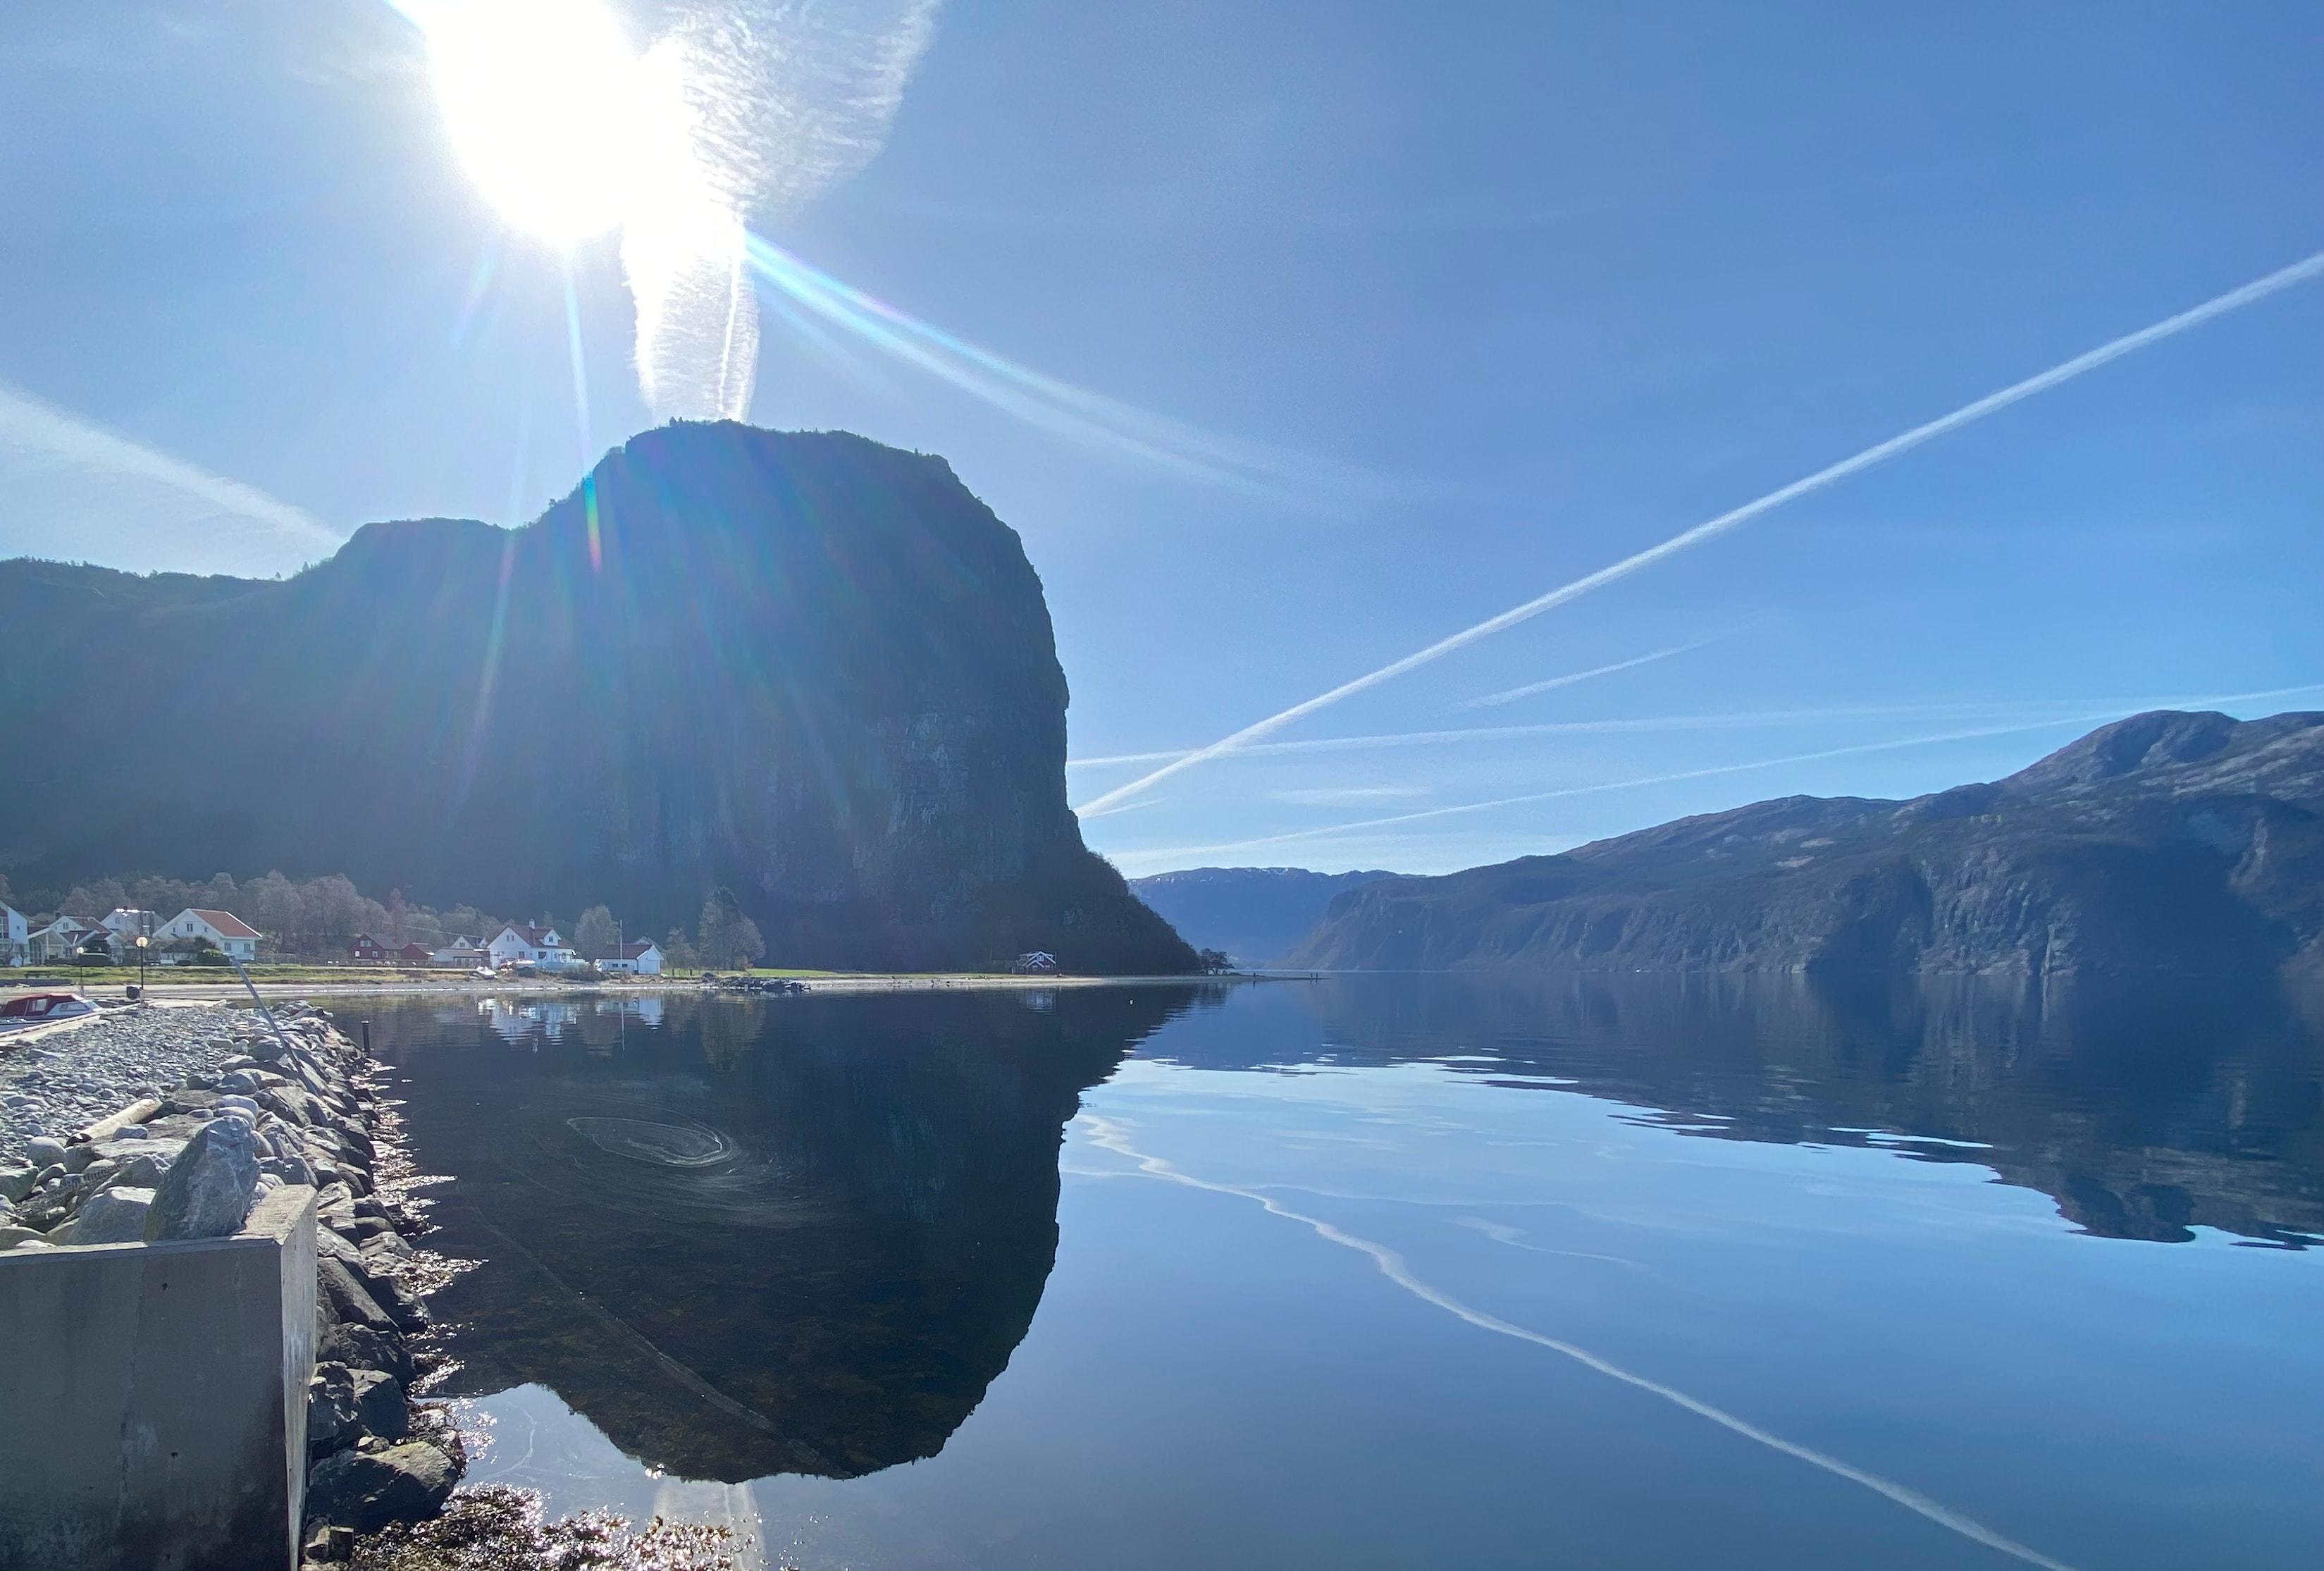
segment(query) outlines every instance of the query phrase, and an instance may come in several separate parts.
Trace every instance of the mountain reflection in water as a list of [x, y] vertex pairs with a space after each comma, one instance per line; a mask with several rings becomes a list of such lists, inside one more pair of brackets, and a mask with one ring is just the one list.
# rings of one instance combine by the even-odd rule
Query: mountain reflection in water
[[[464, 1366], [451, 1390], [539, 1419], [546, 1459], [557, 1414], [523, 1393], [546, 1389], [655, 1476], [757, 1483], [759, 1510], [779, 1502], [798, 1559], [844, 1564], [908, 1529], [864, 1502], [944, 1498], [939, 1534], [993, 1512], [990, 1564], [1013, 1564], [1018, 1529], [1086, 1549], [1073, 1511], [1003, 1482], [1109, 1446], [1122, 1513], [1156, 1509], [1119, 1468], [1157, 1467], [1156, 1499], [1176, 1499], [1213, 1450], [1250, 1463], [1226, 1436], [1180, 1449], [1136, 1364], [1188, 1334], [1206, 1351], [1185, 1401], [1225, 1412], [1316, 1364], [1296, 1408], [1259, 1409], [1322, 1453], [1343, 1443], [1329, 1405], [1394, 1374], [1377, 1350], [1429, 1335], [1286, 1238], [1218, 1203], [1285, 1194], [1471, 1280], [1471, 1292], [1616, 1345], [1643, 1370], [1686, 1372], [1696, 1345], [1756, 1322], [1757, 1281], [1847, 1280], [1865, 1243], [1843, 1232], [1823, 1253], [1776, 1232], [1799, 1214], [1735, 1211], [1689, 1176], [1729, 1169], [1570, 1144], [1581, 1097], [1655, 1141], [1730, 1140], [1797, 1148], [1783, 1171], [1830, 1173], [1832, 1213], [1893, 1231], [1904, 1193], [1841, 1146], [1983, 1170], [2048, 1197], [2080, 1232], [2144, 1243], [2093, 1264], [2092, 1281], [2209, 1280], [2279, 1314], [2265, 1285], [2167, 1246], [2209, 1228], [2247, 1244], [2296, 1250], [2324, 1239], [2324, 1118], [2314, 1018], [2279, 994], [2111, 983], [2100, 989], [1978, 982], [1841, 987], [1794, 978], [1463, 977], [1351, 976], [1236, 990], [1148, 986], [744, 1000], [702, 996], [361, 1006], [396, 1075], [419, 1162], [439, 1174], [437, 1248], [486, 1262], [435, 1299]], [[2083, 1365], [2028, 1333], [2041, 1377], [2101, 1392], [2126, 1369], [2152, 1382], [2172, 1368], [2095, 1289], [2052, 1305], [2108, 1340]], [[1060, 1144], [1087, 1092], [1093, 1107], [1074, 1139], [1075, 1194], [1138, 1220], [1074, 1235], [1059, 1280]], [[1534, 1415], [1431, 1386], [1402, 1421], [1519, 1432]], [[563, 1506], [639, 1502], [614, 1474], [530, 1470], [530, 1439], [494, 1464], [507, 1476], [557, 1483]], [[1140, 1123], [1205, 1178], [1194, 1187], [1112, 1183]], [[1915, 1243], [1974, 1278], [2023, 1206], [1994, 1204], [1995, 1244], [1956, 1230]], [[1197, 1296], [1169, 1308], [1107, 1297], [1151, 1257]], [[954, 1439], [1014, 1356], [1028, 1366], [979, 1447]], [[849, 1511], [816, 1490], [946, 1451], [954, 1473], [903, 1468]], [[1875, 1356], [1831, 1351], [1849, 1403], [1903, 1378]], [[1351, 1510], [1402, 1474], [1403, 1462], [1299, 1510]], [[1062, 1384], [1063, 1360], [1119, 1332], [1113, 1359]], [[1257, 1372], [1236, 1351], [1280, 1334], [1303, 1351]], [[1778, 1384], [1731, 1395], [1738, 1411], [1784, 1414], [1787, 1392]], [[1066, 1294], [1035, 1355], [1019, 1353], [1045, 1293]], [[2193, 1396], [2152, 1413], [2165, 1436], [2199, 1419]], [[1569, 1467], [1652, 1425], [1631, 1411]], [[1726, 1363], [1692, 1380], [1720, 1388], [1754, 1365]], [[1784, 1432], [1818, 1435], [1821, 1409], [1790, 1415]], [[2079, 1280], [2073, 1262], [2039, 1256], [2047, 1280]], [[1609, 1500], [1609, 1539], [1642, 1502]], [[1710, 1229], [1751, 1234], [1730, 1257]], [[1471, 1548], [1490, 1524], [1460, 1517]], [[1800, 1520], [1840, 1524], [1828, 1502]]]
[[1689, 1134], [1757, 1141], [1884, 1147], [1922, 1160], [1983, 1163], [2006, 1181], [2048, 1193], [2067, 1218], [2098, 1236], [2184, 1243], [2199, 1225], [2291, 1248], [2324, 1242], [2324, 1040], [2311, 1004], [2268, 989], [2166, 980], [2075, 984], [1987, 978], [1834, 982], [1793, 976], [1344, 976], [1313, 984], [1314, 1046], [1251, 1013], [1224, 1018], [1243, 1027], [1243, 1041], [1211, 1029], [1184, 1062], [1211, 1068], [1440, 1061], [1508, 1086], [1546, 1085], [1635, 1105], [1647, 1117]]
[[655, 1030], [612, 1000], [376, 1009], [420, 1161], [456, 1181], [438, 1190], [434, 1248], [487, 1262], [435, 1298], [438, 1317], [463, 1325], [454, 1396], [535, 1382], [551, 1388], [626, 1452], [682, 1476], [734, 1482], [785, 1472], [846, 1477], [934, 1455], [976, 1406], [1028, 1329], [1056, 1253], [1059, 1144], [1081, 1093], [1198, 993], [1196, 988], [1070, 989], [1031, 1008], [1011, 993], [765, 1000], [654, 998]]

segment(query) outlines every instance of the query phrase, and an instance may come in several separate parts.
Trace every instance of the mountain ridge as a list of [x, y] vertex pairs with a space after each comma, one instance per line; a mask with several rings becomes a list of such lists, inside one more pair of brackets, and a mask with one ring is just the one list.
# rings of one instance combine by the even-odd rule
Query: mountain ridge
[[1131, 892], [1167, 919], [1192, 943], [1222, 951], [1239, 965], [1268, 965], [1289, 954], [1315, 925], [1336, 893], [1397, 874], [1370, 869], [1330, 874], [1290, 867], [1250, 868], [1203, 867], [1148, 875], [1130, 881]]
[[2101, 727], [2000, 781], [1963, 785], [1908, 800], [1788, 797], [1678, 820], [1569, 850], [1431, 878], [1390, 880], [1338, 896], [1291, 962], [1326, 969], [1460, 969], [1504, 966], [1646, 970], [1872, 970], [2051, 973], [2131, 969], [2215, 973], [2324, 966], [2324, 713], [2291, 713], [2247, 722], [2210, 712], [2150, 711]]

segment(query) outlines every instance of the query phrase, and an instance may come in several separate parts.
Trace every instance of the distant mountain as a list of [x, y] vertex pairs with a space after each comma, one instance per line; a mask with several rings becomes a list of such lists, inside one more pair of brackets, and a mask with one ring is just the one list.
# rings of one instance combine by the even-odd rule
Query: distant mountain
[[693, 919], [711, 887], [731, 885], [781, 962], [845, 966], [984, 966], [1047, 948], [1070, 970], [1185, 972], [1194, 955], [1083, 843], [1064, 790], [1066, 691], [1039, 582], [1017, 537], [937, 459], [839, 433], [774, 433], [725, 423], [675, 425], [636, 437], [534, 524], [512, 531], [443, 519], [366, 525], [328, 560], [282, 582], [135, 575], [23, 559], [1, 564], [0, 755], [6, 780], [0, 864], [21, 889], [137, 872], [179, 876], [347, 873], [363, 888], [529, 914], [610, 901], [641, 931]]
[[1395, 874], [1365, 870], [1329, 875], [1296, 868], [1202, 868], [1153, 875], [1130, 881], [1130, 888], [1193, 945], [1222, 950], [1240, 965], [1265, 965], [1290, 954], [1321, 919], [1334, 895]]
[[1437, 877], [1379, 882], [1341, 895], [1291, 962], [1342, 969], [1581, 968], [1623, 970], [1864, 970], [2052, 974], [2132, 969], [2218, 974], [2324, 966], [2324, 714], [2288, 714], [2245, 723], [2217, 713], [2152, 712], [2107, 725], [2000, 782], [1968, 785], [1907, 801], [1794, 797], [1687, 819], [1576, 849]]

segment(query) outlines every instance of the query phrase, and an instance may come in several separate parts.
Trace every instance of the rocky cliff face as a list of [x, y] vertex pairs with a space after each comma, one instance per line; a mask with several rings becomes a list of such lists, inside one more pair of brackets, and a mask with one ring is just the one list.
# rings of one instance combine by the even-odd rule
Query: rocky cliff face
[[691, 917], [713, 885], [732, 885], [785, 962], [864, 966], [988, 965], [1039, 947], [1075, 969], [1184, 970], [1192, 955], [1082, 843], [1064, 788], [1065, 689], [1040, 585], [1016, 537], [936, 459], [836, 433], [773, 433], [715, 423], [673, 426], [634, 438], [535, 524], [513, 531], [447, 519], [367, 525], [328, 561], [281, 583], [127, 575], [37, 562], [0, 563], [0, 622], [15, 653], [0, 709], [12, 809], [0, 822], [0, 864], [23, 886], [145, 870], [174, 875], [348, 873], [361, 886], [530, 913], [608, 901], [654, 929]]
[[2050, 974], [2130, 969], [2219, 974], [2324, 965], [2324, 714], [2289, 714], [2246, 723], [2217, 714], [2154, 712], [2107, 725], [2009, 778], [1905, 801], [1792, 798], [1683, 820], [1556, 855], [1532, 857], [1438, 878], [1387, 880], [1340, 896], [1293, 958], [1296, 964], [1352, 969], [1434, 969], [1517, 966], [1622, 969], [1836, 969]]

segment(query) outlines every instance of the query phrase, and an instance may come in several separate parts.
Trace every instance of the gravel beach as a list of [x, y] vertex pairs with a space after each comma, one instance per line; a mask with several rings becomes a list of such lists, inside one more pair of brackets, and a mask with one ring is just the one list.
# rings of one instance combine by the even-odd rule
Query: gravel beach
[[237, 1027], [248, 1030], [249, 1011], [217, 1006], [121, 1009], [71, 1030], [18, 1040], [0, 1034], [0, 1165], [23, 1160], [26, 1141], [43, 1135], [60, 1140], [135, 1100], [180, 1084], [190, 1074], [216, 1072], [221, 1062], [241, 1052], [229, 1035]]

